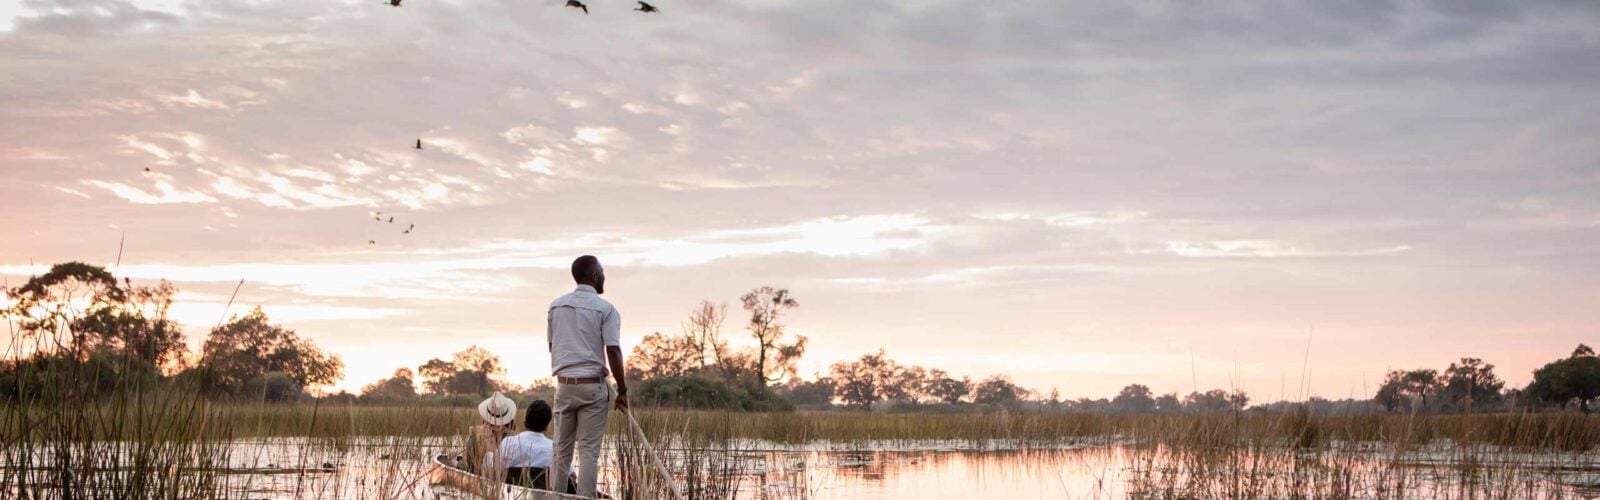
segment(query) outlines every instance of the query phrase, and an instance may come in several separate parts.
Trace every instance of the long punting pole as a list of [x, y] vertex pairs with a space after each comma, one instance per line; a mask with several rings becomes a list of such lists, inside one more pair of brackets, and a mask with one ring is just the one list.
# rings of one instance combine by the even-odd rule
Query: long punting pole
[[631, 426], [641, 440], [650, 451], [656, 468], [658, 472], [667, 482], [671, 489], [673, 496], [676, 500], [685, 500], [675, 481], [664, 466], [657, 451], [650, 442], [642, 429], [632, 415], [631, 411], [625, 410], [623, 412], [627, 417]]

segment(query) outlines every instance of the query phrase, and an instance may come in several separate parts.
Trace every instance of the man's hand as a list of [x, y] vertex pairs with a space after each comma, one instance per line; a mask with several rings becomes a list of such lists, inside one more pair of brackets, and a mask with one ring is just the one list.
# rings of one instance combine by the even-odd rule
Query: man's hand
[[615, 407], [616, 411], [627, 412], [629, 405], [626, 394], [618, 394], [615, 401]]
[[605, 349], [607, 357], [609, 363], [610, 373], [616, 381], [616, 387], [617, 397], [615, 405], [616, 410], [626, 412], [628, 408], [628, 402], [626, 396], [627, 390], [626, 379], [624, 373], [625, 364], [622, 351], [620, 346], [607, 346]]

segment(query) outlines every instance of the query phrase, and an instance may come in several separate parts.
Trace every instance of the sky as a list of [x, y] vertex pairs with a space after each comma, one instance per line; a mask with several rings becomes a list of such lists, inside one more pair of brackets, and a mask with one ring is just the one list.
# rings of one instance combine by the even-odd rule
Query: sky
[[1126, 383], [1143, 383], [1160, 393], [1238, 387], [1265, 401], [1311, 394], [1334, 398], [1368, 396], [1390, 368], [1442, 368], [1465, 355], [1487, 359], [1511, 385], [1600, 333], [1600, 3], [1553, 0], [1225, 2], [1008, 0], [657, 0], [661, 13], [644, 15], [623, 0], [590, 0], [588, 16], [555, 0], [406, 0], [401, 8], [368, 1], [0, 0], [0, 274], [12, 287], [59, 261], [90, 261], [143, 284], [169, 278], [181, 291], [173, 313], [198, 345], [243, 279], [232, 315], [254, 306], [346, 361], [346, 390], [475, 344], [501, 355], [517, 385], [550, 374], [543, 329], [546, 304], [572, 288], [567, 266], [576, 255], [596, 254], [608, 268], [607, 297], [622, 311], [625, 348], [652, 332], [674, 333], [699, 300], [730, 303], [727, 336], [743, 338], [739, 295], [760, 285], [788, 288], [801, 304], [787, 319], [792, 332], [810, 337], [802, 374], [882, 348], [894, 359], [976, 377], [1003, 372], [1025, 386], [1070, 397], [1110, 397]]

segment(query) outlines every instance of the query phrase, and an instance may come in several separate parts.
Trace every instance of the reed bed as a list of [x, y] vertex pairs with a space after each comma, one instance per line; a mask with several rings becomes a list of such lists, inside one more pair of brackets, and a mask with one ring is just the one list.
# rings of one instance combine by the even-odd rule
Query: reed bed
[[[1171, 415], [1128, 415], [996, 412], [953, 414], [826, 412], [753, 413], [641, 408], [634, 413], [647, 432], [690, 435], [706, 440], [752, 439], [786, 446], [819, 442], [886, 441], [952, 441], [976, 443], [1039, 444], [1086, 438], [1117, 437], [1125, 441], [1191, 447], [1216, 447], [1258, 442], [1307, 448], [1338, 441], [1418, 445], [1441, 440], [1465, 444], [1482, 444], [1513, 449], [1579, 452], [1600, 449], [1600, 416], [1569, 412], [1431, 415], [1415, 414], [1313, 415], [1302, 412], [1272, 414], [1251, 412]], [[0, 420], [0, 434], [9, 444], [27, 422], [81, 423], [68, 434], [81, 439], [124, 439], [136, 436], [154, 439], [187, 439], [189, 434], [171, 429], [171, 418], [197, 425], [203, 416], [209, 433], [237, 439], [263, 437], [456, 436], [477, 422], [472, 408], [428, 406], [364, 406], [341, 404], [216, 404], [181, 395], [144, 395], [139, 398], [63, 408], [32, 405], [23, 420], [18, 407], [9, 408]], [[627, 434], [626, 420], [617, 414], [608, 427], [612, 436]], [[167, 432], [149, 433], [147, 427], [168, 421]], [[60, 422], [60, 415], [70, 415], [76, 420]]]
[[[654, 467], [657, 455], [687, 499], [818, 497], [813, 468], [796, 449], [838, 453], [878, 453], [912, 443], [936, 442], [936, 449], [1013, 450], [1089, 447], [1127, 455], [1124, 477], [1128, 494], [1149, 498], [1438, 497], [1560, 497], [1593, 490], [1592, 476], [1600, 476], [1600, 417], [1574, 413], [1515, 413], [1476, 415], [1316, 415], [1305, 411], [1273, 414], [1251, 412], [1175, 415], [1111, 415], [992, 411], [955, 414], [836, 412], [746, 413], [641, 408], [635, 412], [656, 453], [633, 434], [619, 413], [611, 421], [603, 481], [621, 498], [668, 498], [670, 486]], [[296, 498], [401, 498], [425, 496], [425, 464], [432, 453], [449, 452], [477, 418], [473, 408], [334, 404], [217, 404], [181, 390], [122, 391], [108, 398], [60, 397], [8, 404], [0, 412], [0, 439], [4, 440], [0, 498], [229, 498], [270, 496]]]

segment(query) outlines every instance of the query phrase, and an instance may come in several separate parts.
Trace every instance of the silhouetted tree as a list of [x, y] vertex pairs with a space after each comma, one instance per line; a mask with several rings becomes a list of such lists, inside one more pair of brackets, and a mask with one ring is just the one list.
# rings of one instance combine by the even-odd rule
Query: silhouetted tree
[[392, 377], [374, 382], [361, 388], [360, 399], [367, 402], [402, 402], [415, 401], [418, 397], [414, 381], [413, 371], [408, 368], [399, 368], [394, 373]]
[[167, 318], [176, 288], [163, 279], [155, 287], [137, 287], [127, 280], [120, 284], [112, 274], [101, 267], [77, 262], [55, 264], [46, 274], [32, 277], [20, 287], [3, 289], [8, 305], [0, 314], [12, 322], [18, 340], [28, 344], [33, 352], [59, 354], [81, 362], [87, 361], [91, 353], [104, 352], [117, 356], [127, 356], [159, 369], [174, 368], [183, 356], [184, 341], [180, 325]]
[[832, 365], [830, 374], [835, 386], [835, 394], [845, 404], [862, 408], [868, 408], [885, 398], [886, 386], [891, 385], [898, 366], [888, 358], [882, 348], [877, 353], [864, 355], [857, 361], [841, 361]]
[[979, 382], [973, 391], [973, 399], [975, 403], [993, 405], [1014, 405], [1022, 401], [1027, 394], [1026, 390], [1015, 384], [1007, 377], [1003, 375], [994, 375]]
[[426, 391], [431, 394], [444, 395], [469, 394], [487, 396], [495, 391], [507, 390], [509, 386], [504, 380], [504, 370], [499, 357], [478, 346], [472, 346], [464, 350], [453, 354], [451, 360], [433, 359], [423, 364], [418, 371]]
[[[212, 330], [202, 348], [202, 358], [195, 370], [199, 375], [202, 388], [213, 394], [257, 397], [262, 394], [245, 394], [246, 385], [271, 373], [278, 373], [298, 387], [305, 388], [333, 383], [342, 377], [343, 361], [337, 356], [323, 353], [312, 341], [301, 338], [293, 331], [271, 323], [261, 308], [257, 307], [243, 317], [235, 316], [227, 323]], [[265, 380], [257, 386], [270, 389], [281, 385], [281, 380]]]
[[1249, 400], [1248, 396], [1241, 391], [1237, 391], [1230, 393], [1221, 389], [1214, 389], [1204, 393], [1194, 392], [1185, 397], [1183, 404], [1185, 410], [1192, 413], [1202, 413], [1230, 411], [1239, 411], [1245, 408]]
[[1440, 395], [1445, 403], [1454, 408], [1491, 408], [1499, 402], [1500, 393], [1505, 384], [1493, 373], [1494, 365], [1485, 363], [1479, 358], [1462, 358], [1459, 363], [1453, 363], [1445, 370]]
[[972, 392], [973, 386], [972, 381], [967, 376], [957, 380], [942, 370], [934, 369], [929, 371], [924, 391], [930, 398], [948, 404], [958, 404]]
[[1430, 369], [1405, 370], [1395, 370], [1388, 373], [1385, 380], [1373, 398], [1388, 411], [1394, 411], [1404, 405], [1408, 405], [1415, 409], [1423, 409], [1428, 407], [1429, 397], [1437, 393], [1439, 387], [1437, 371]]
[[1168, 393], [1160, 396], [1155, 399], [1155, 410], [1161, 413], [1172, 414], [1178, 413], [1182, 411], [1182, 403], [1175, 393]]
[[700, 349], [695, 338], [687, 335], [670, 336], [657, 332], [646, 336], [634, 349], [632, 354], [628, 359], [628, 375], [642, 380], [666, 376], [682, 376], [702, 368], [702, 358]]
[[798, 307], [798, 303], [786, 289], [775, 289], [771, 287], [760, 287], [740, 297], [744, 308], [751, 314], [747, 327], [756, 341], [755, 369], [757, 376], [756, 387], [765, 387], [768, 383], [780, 381], [794, 372], [795, 363], [803, 356], [807, 343], [807, 337], [796, 335], [794, 342], [784, 343], [785, 327], [781, 320], [784, 312]]
[[1155, 409], [1155, 401], [1149, 388], [1139, 384], [1132, 384], [1122, 389], [1112, 402], [1118, 411], [1129, 413], [1146, 413]]
[[695, 348], [699, 365], [703, 369], [721, 365], [722, 359], [728, 355], [728, 347], [721, 337], [721, 328], [726, 316], [726, 304], [714, 304], [708, 300], [703, 300], [691, 312], [683, 327], [684, 335], [690, 339]]
[[1594, 350], [1585, 345], [1579, 345], [1568, 358], [1549, 363], [1534, 372], [1532, 383], [1523, 391], [1527, 397], [1543, 402], [1559, 404], [1563, 409], [1575, 403], [1586, 413], [1589, 409], [1589, 403], [1600, 396], [1600, 357], [1596, 356]]
[[920, 404], [925, 396], [924, 388], [927, 384], [927, 371], [921, 366], [900, 366], [892, 362], [893, 370], [885, 375], [890, 379], [885, 388], [885, 398], [889, 400], [900, 401], [914, 405]]

